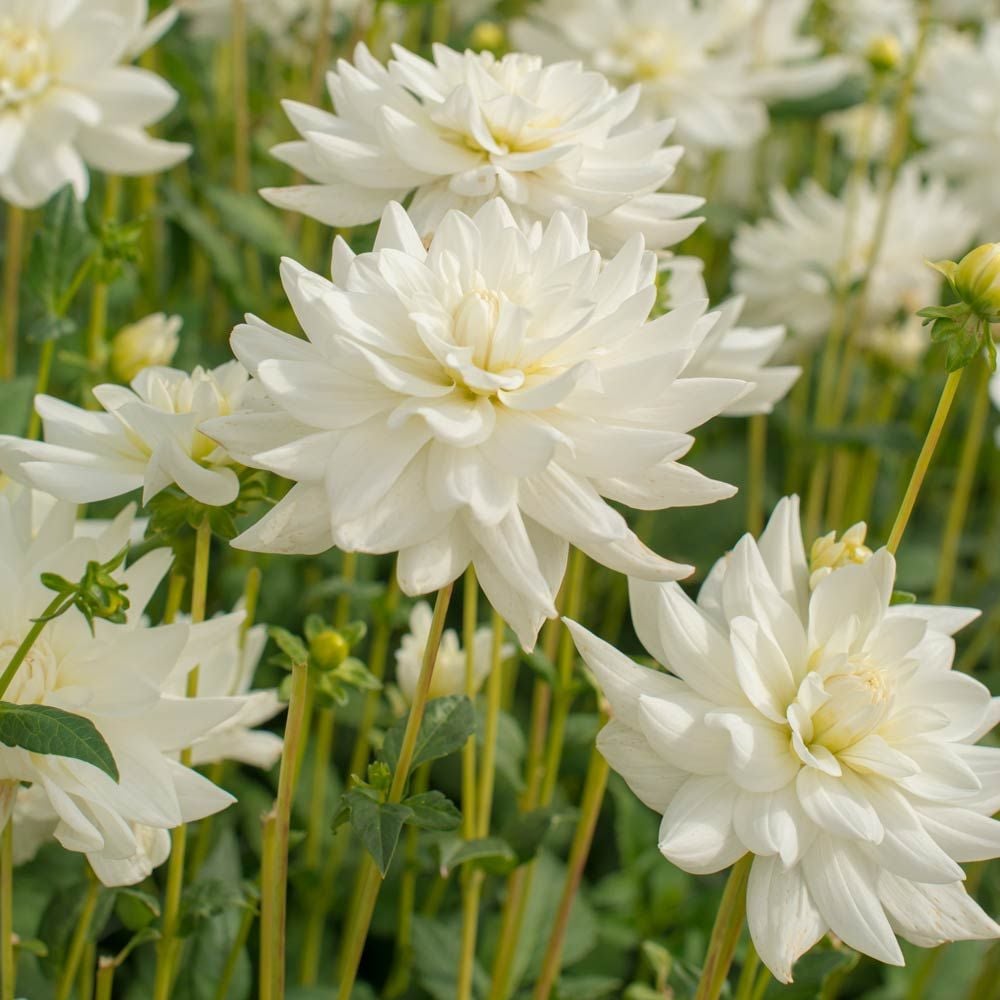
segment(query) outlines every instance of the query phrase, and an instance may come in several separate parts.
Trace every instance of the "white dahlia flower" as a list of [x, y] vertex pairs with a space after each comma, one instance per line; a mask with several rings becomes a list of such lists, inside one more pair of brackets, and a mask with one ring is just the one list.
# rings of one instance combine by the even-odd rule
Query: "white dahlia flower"
[[[149, 553], [115, 576], [127, 584], [130, 607], [126, 625], [96, 621], [93, 633], [81, 613], [73, 609], [45, 626], [13, 678], [3, 700], [22, 705], [47, 705], [90, 719], [108, 745], [119, 772], [118, 782], [93, 765], [72, 758], [34, 753], [17, 747], [0, 746], [0, 781], [8, 791], [29, 782], [55, 814], [53, 835], [66, 849], [86, 853], [100, 878], [118, 879], [138, 854], [157, 856], [164, 843], [166, 830], [217, 812], [232, 802], [232, 797], [177, 760], [178, 752], [227, 722], [242, 707], [240, 698], [222, 697], [185, 698], [166, 693], [171, 675], [189, 670], [229, 632], [239, 630], [239, 614], [200, 625], [176, 624], [149, 628], [142, 612], [170, 565], [170, 552], [164, 549]], [[128, 508], [95, 537], [81, 537], [74, 528], [75, 507], [63, 503], [53, 504], [36, 530], [34, 497], [27, 491], [0, 494], [0, 568], [6, 597], [0, 610], [0, 660], [6, 663], [54, 596], [40, 581], [40, 574], [51, 571], [68, 579], [80, 579], [89, 560], [108, 561], [128, 542], [133, 510]], [[43, 808], [36, 800], [34, 816]]]
[[[399, 647], [396, 651], [396, 681], [407, 703], [412, 702], [429, 636], [433, 616], [430, 605], [423, 601], [415, 604], [409, 618], [409, 632], [403, 636]], [[442, 635], [431, 684], [429, 698], [436, 698], [465, 693], [466, 654], [454, 629], [447, 629]], [[491, 671], [492, 659], [493, 629], [489, 626], [483, 626], [476, 629], [473, 654], [474, 688], [477, 692]], [[504, 643], [501, 650], [501, 659], [506, 660], [515, 654], [515, 646]]]
[[90, 412], [47, 395], [36, 396], [35, 407], [42, 419], [45, 441], [39, 442], [0, 435], [0, 468], [14, 479], [74, 503], [86, 503], [125, 494], [141, 487], [143, 504], [172, 483], [201, 503], [219, 507], [230, 503], [238, 496], [239, 482], [228, 455], [197, 429], [205, 420], [232, 412], [240, 406], [249, 375], [238, 363], [230, 362], [209, 371], [198, 366], [191, 374], [171, 368], [153, 367], [145, 369], [132, 380], [131, 388], [110, 384], [96, 386], [93, 393], [106, 412]]
[[930, 47], [925, 66], [920, 76], [914, 103], [914, 129], [927, 148], [920, 156], [920, 164], [953, 180], [960, 198], [977, 214], [980, 225], [978, 232], [982, 239], [995, 239], [1000, 228], [1000, 193], [996, 180], [996, 163], [1000, 153], [1000, 21], [988, 25], [978, 43], [971, 35], [948, 31]]
[[641, 84], [640, 114], [646, 120], [668, 117], [677, 120], [677, 140], [698, 150], [747, 149], [763, 136], [768, 126], [767, 101], [790, 96], [806, 96], [832, 88], [843, 76], [847, 65], [839, 58], [819, 58], [820, 40], [798, 35], [808, 0], [747, 0], [716, 0], [698, 5], [690, 0], [547, 0], [534, 8], [531, 21], [514, 23], [513, 40], [524, 49], [538, 52], [549, 59], [580, 59], [621, 86]]
[[530, 648], [543, 618], [552, 616], [570, 542], [612, 569], [654, 579], [676, 579], [689, 571], [649, 551], [603, 498], [646, 509], [709, 503], [733, 493], [732, 487], [706, 479], [678, 462], [694, 441], [688, 432], [728, 406], [748, 388], [741, 380], [677, 377], [717, 319], [704, 314], [705, 303], [692, 303], [647, 324], [655, 298], [655, 258], [636, 236], [606, 264], [588, 247], [586, 215], [557, 213], [547, 227], [521, 231], [505, 203], [495, 199], [470, 218], [456, 211], [442, 219], [428, 250], [402, 207], [391, 204], [383, 219], [373, 252], [356, 257], [341, 239], [334, 246], [333, 283], [288, 260], [281, 268], [285, 289], [307, 339], [287, 335], [252, 317], [232, 335], [233, 348], [267, 398], [266, 404], [202, 426], [238, 460], [297, 481], [286, 497], [235, 543], [257, 551], [317, 553], [335, 545], [347, 551], [399, 552], [398, 575], [404, 593], [425, 594], [455, 580], [471, 562], [489, 600]]
[[600, 73], [584, 72], [576, 62], [544, 66], [539, 58], [515, 53], [498, 60], [491, 53], [457, 52], [437, 44], [432, 63], [396, 45], [394, 58], [384, 67], [360, 44], [353, 64], [342, 60], [327, 79], [336, 114], [288, 100], [283, 106], [303, 139], [276, 146], [273, 153], [316, 183], [262, 191], [265, 198], [277, 206], [300, 211], [332, 226], [350, 226], [378, 220], [387, 204], [414, 194], [408, 210], [422, 238], [430, 236], [450, 209], [472, 212], [494, 196], [504, 196], [519, 222], [547, 221], [557, 209], [581, 208], [591, 219], [591, 243], [604, 250], [618, 250], [635, 232], [642, 232], [649, 247], [661, 248], [685, 238], [701, 220], [681, 217], [702, 203], [700, 198], [658, 191], [671, 176], [683, 150], [662, 145], [672, 128], [668, 122], [642, 127], [626, 125], [640, 95], [637, 87], [619, 94]]
[[[725, 416], [744, 416], [771, 412], [775, 404], [784, 398], [801, 373], [798, 366], [768, 366], [769, 362], [780, 352], [785, 342], [786, 332], [783, 326], [754, 328], [736, 325], [744, 305], [743, 296], [736, 296], [719, 306], [716, 324], [697, 349], [681, 374], [685, 377], [715, 377], [740, 379], [752, 385], [750, 390], [723, 410]], [[668, 305], [673, 309], [686, 302], [708, 300], [708, 295], [702, 274], [703, 263], [698, 259], [690, 257], [671, 257], [660, 266], [667, 275]]]
[[148, 0], [0, 0], [0, 198], [27, 209], [39, 206], [63, 186], [71, 185], [78, 198], [85, 199], [89, 188], [88, 167], [114, 174], [137, 175], [165, 170], [189, 156], [190, 146], [152, 138], [144, 130], [168, 113], [177, 101], [176, 91], [155, 73], [127, 64], [151, 44], [169, 27], [174, 15], [169, 12], [146, 24]]
[[[779, 189], [771, 193], [774, 217], [740, 228], [733, 245], [736, 268], [733, 281], [735, 289], [747, 297], [746, 318], [754, 324], [786, 323], [792, 335], [814, 341], [830, 329], [838, 288], [851, 286], [865, 275], [879, 210], [880, 193], [865, 181], [853, 195], [845, 190], [838, 198], [809, 181], [795, 194]], [[925, 261], [956, 257], [966, 250], [976, 225], [975, 215], [951, 194], [940, 177], [922, 181], [916, 169], [904, 168], [893, 191], [887, 228], [869, 286], [866, 323], [883, 325], [938, 301], [942, 278]]]
[[747, 898], [748, 921], [755, 948], [776, 978], [788, 983], [795, 960], [828, 931], [881, 962], [903, 964], [896, 934], [920, 946], [998, 936], [1000, 927], [965, 893], [960, 865], [1000, 854], [1000, 823], [990, 817], [1000, 805], [1000, 749], [973, 745], [998, 720], [998, 703], [978, 681], [951, 670], [955, 632], [978, 614], [964, 609], [891, 604], [896, 565], [885, 549], [860, 562], [857, 545], [849, 545], [811, 591], [795, 498], [781, 501], [759, 542], [747, 535], [710, 573], [695, 604], [677, 585], [630, 581], [633, 619], [642, 644], [671, 674], [640, 666], [575, 623], [570, 623], [578, 647], [611, 705], [612, 719], [597, 738], [601, 752], [647, 805], [663, 814], [659, 847], [668, 860], [694, 874], [716, 872], [753, 853]]

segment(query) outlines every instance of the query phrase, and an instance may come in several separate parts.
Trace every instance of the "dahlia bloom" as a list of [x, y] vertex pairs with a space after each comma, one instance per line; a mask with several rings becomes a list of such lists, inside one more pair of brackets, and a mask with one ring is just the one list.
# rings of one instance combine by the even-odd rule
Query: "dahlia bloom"
[[[415, 692], [431, 628], [432, 610], [428, 602], [417, 602], [411, 611], [409, 619], [409, 632], [403, 636], [399, 647], [396, 651], [396, 681], [406, 701], [411, 704]], [[428, 698], [436, 698], [465, 693], [466, 653], [455, 630], [449, 629], [442, 634]], [[474, 688], [477, 692], [491, 671], [492, 659], [493, 629], [489, 626], [476, 628], [473, 655]], [[505, 660], [514, 655], [515, 646], [504, 643], [501, 649], [501, 659]]]
[[228, 455], [198, 430], [202, 421], [234, 411], [241, 403], [249, 375], [238, 363], [230, 362], [209, 371], [199, 366], [190, 374], [172, 368], [150, 367], [139, 373], [128, 388], [111, 384], [96, 386], [93, 393], [106, 412], [93, 413], [46, 395], [36, 396], [35, 407], [42, 419], [45, 441], [39, 442], [0, 435], [0, 469], [15, 479], [74, 503], [86, 503], [125, 494], [141, 487], [143, 504], [172, 483], [201, 503], [223, 507], [238, 496], [239, 482]]
[[824, 544], [814, 590], [800, 532], [797, 499], [782, 500], [758, 542], [748, 535], [710, 573], [695, 604], [676, 585], [630, 580], [633, 620], [642, 643], [672, 674], [640, 666], [575, 623], [570, 624], [579, 649], [612, 707], [612, 720], [597, 737], [600, 750], [643, 802], [663, 815], [659, 847], [666, 858], [689, 873], [719, 872], [749, 852], [754, 855], [747, 893], [748, 923], [755, 947], [777, 980], [790, 982], [794, 961], [829, 931], [857, 950], [889, 964], [903, 964], [896, 933], [919, 946], [1000, 936], [999, 926], [964, 892], [960, 863], [992, 858], [1000, 852], [1000, 823], [990, 817], [1000, 805], [1000, 749], [974, 745], [997, 722], [999, 704], [979, 682], [952, 669], [955, 633], [978, 613], [958, 608], [891, 605], [896, 566], [884, 548], [864, 560], [856, 531], [839, 552]]
[[397, 572], [404, 593], [421, 594], [443, 587], [473, 563], [485, 594], [529, 648], [544, 617], [552, 617], [570, 542], [609, 568], [651, 579], [676, 579], [690, 571], [648, 550], [603, 497], [645, 509], [708, 503], [732, 494], [732, 487], [706, 479], [678, 462], [694, 441], [688, 432], [735, 401], [748, 387], [739, 379], [677, 378], [716, 320], [700, 301], [646, 323], [656, 297], [654, 257], [636, 236], [606, 264], [588, 245], [586, 215], [557, 213], [547, 227], [521, 231], [505, 202], [495, 199], [471, 217], [453, 211], [442, 220], [428, 249], [404, 209], [392, 204], [383, 219], [373, 252], [356, 256], [342, 240], [336, 242], [331, 282], [288, 260], [281, 267], [285, 290], [307, 339], [287, 335], [252, 316], [232, 334], [233, 350], [255, 378], [254, 406], [201, 427], [239, 461], [297, 481], [285, 498], [233, 544], [257, 551], [315, 553], [336, 545], [346, 551], [399, 552]]
[[177, 101], [176, 91], [155, 73], [127, 64], [149, 46], [171, 25], [174, 15], [169, 12], [146, 24], [147, 0], [0, 0], [0, 198], [24, 208], [36, 208], [62, 187], [70, 184], [79, 200], [87, 196], [89, 185], [88, 167], [114, 174], [136, 175], [163, 171], [189, 156], [190, 146], [152, 138], [144, 130], [167, 114]]
[[1000, 193], [997, 189], [995, 164], [1000, 153], [1000, 23], [995, 22], [986, 26], [978, 42], [968, 34], [949, 32], [936, 39], [929, 49], [914, 101], [914, 130], [928, 148], [920, 156], [921, 165], [952, 180], [960, 197], [979, 220], [979, 234], [982, 239], [995, 239], [1000, 228]]
[[[809, 341], [818, 339], [830, 329], [838, 289], [858, 282], [865, 273], [879, 210], [880, 194], [865, 181], [857, 191], [834, 196], [809, 181], [795, 194], [779, 189], [772, 192], [773, 217], [741, 228], [732, 246], [736, 265], [733, 287], [746, 296], [746, 319], [755, 324], [786, 323], [793, 335]], [[904, 168], [891, 195], [891, 206], [885, 235], [868, 287], [866, 322], [873, 324], [895, 323], [901, 313], [909, 314], [938, 300], [942, 279], [925, 262], [958, 256], [968, 245], [976, 225], [975, 215], [951, 194], [940, 177], [922, 181], [916, 169]]]
[[662, 248], [685, 238], [701, 220], [683, 217], [703, 202], [691, 196], [660, 192], [683, 152], [680, 147], [662, 147], [672, 128], [668, 122], [640, 128], [626, 124], [639, 98], [638, 87], [619, 93], [600, 73], [584, 72], [576, 62], [544, 66], [538, 57], [512, 53], [498, 60], [491, 53], [457, 52], [437, 44], [432, 63], [396, 45], [393, 59], [384, 67], [360, 44], [351, 63], [341, 60], [327, 79], [336, 114], [288, 100], [283, 106], [303, 139], [276, 146], [272, 153], [316, 183], [261, 191], [272, 204], [304, 213], [332, 226], [352, 226], [378, 220], [387, 204], [414, 194], [408, 210], [422, 238], [431, 235], [451, 208], [471, 213], [496, 195], [504, 197], [519, 222], [547, 221], [557, 209], [582, 208], [591, 219], [590, 242], [605, 251], [617, 250], [638, 231], [652, 248]]
[[[784, 398], [801, 373], [798, 366], [768, 366], [769, 362], [781, 351], [786, 339], [784, 326], [757, 328], [736, 325], [744, 306], [745, 298], [736, 295], [718, 308], [719, 317], [715, 326], [702, 342], [683, 371], [684, 377], [716, 377], [741, 379], [751, 384], [752, 388], [723, 411], [724, 416], [741, 416], [770, 413], [777, 402]], [[660, 269], [667, 274], [668, 304], [675, 308], [685, 302], [707, 300], [708, 294], [702, 275], [702, 263], [698, 258], [674, 257], [667, 260]]]
[[819, 58], [820, 40], [798, 35], [808, 0], [739, 3], [723, 0], [698, 5], [688, 0], [547, 0], [534, 8], [533, 20], [514, 24], [514, 42], [549, 59], [580, 59], [621, 86], [641, 83], [640, 113], [644, 119], [676, 118], [678, 141], [698, 150], [746, 149], [763, 136], [768, 126], [767, 101], [789, 96], [806, 96], [828, 90], [843, 77], [847, 65], [839, 58]]
[[[97, 621], [93, 633], [81, 613], [73, 609], [45, 626], [4, 694], [4, 700], [23, 705], [47, 705], [85, 717], [99, 730], [115, 760], [120, 776], [117, 782], [93, 765], [71, 758], [33, 753], [17, 747], [0, 746], [0, 780], [6, 793], [16, 792], [20, 783], [31, 783], [34, 798], [44, 798], [55, 815], [53, 835], [66, 849], [85, 853], [100, 876], [116, 879], [138, 853], [156, 853], [166, 841], [165, 830], [219, 812], [233, 801], [231, 796], [176, 759], [178, 752], [227, 722], [241, 707], [240, 699], [227, 697], [180, 698], [165, 692], [171, 675], [190, 670], [225, 634], [239, 629], [240, 615], [200, 625], [176, 624], [149, 628], [142, 619], [144, 608], [169, 567], [170, 551], [157, 549], [115, 574], [127, 585], [131, 604], [126, 625]], [[34, 522], [38, 509], [30, 490], [0, 494], [0, 568], [6, 596], [0, 614], [0, 650], [8, 660], [54, 595], [40, 583], [40, 574], [50, 572], [78, 580], [89, 560], [107, 562], [126, 544], [131, 530], [132, 510], [128, 508], [95, 537], [81, 537], [74, 527], [75, 509], [67, 503], [52, 504], [36, 529]], [[14, 794], [5, 794], [7, 808], [13, 805]]]

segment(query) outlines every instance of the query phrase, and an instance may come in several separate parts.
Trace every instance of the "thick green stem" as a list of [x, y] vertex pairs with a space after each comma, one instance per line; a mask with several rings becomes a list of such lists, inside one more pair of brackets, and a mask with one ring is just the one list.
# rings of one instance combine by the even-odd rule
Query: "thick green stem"
[[748, 457], [749, 465], [747, 483], [747, 531], [756, 537], [763, 528], [766, 478], [767, 416], [763, 414], [753, 414], [748, 421]]
[[[462, 910], [462, 926], [458, 973], [458, 1000], [470, 1000], [471, 996], [479, 913], [479, 903], [482, 883], [481, 874], [470, 865], [463, 869], [461, 880]], [[476, 694], [475, 634], [478, 622], [478, 585], [474, 568], [470, 565], [465, 574], [463, 599], [463, 640], [465, 656], [464, 688], [466, 697], [474, 702]], [[476, 789], [476, 737], [473, 732], [466, 741], [462, 751], [462, 834], [465, 840], [474, 840], [477, 834]]]
[[73, 986], [80, 968], [91, 927], [101, 886], [96, 878], [92, 878], [86, 894], [81, 912], [78, 918], [64, 964], [61, 969], [55, 993], [55, 1000], [68, 1000], [72, 992]]
[[96, 976], [94, 1000], [112, 1000], [114, 977], [116, 969], [116, 963], [113, 957], [101, 956], [98, 961]]
[[[429, 693], [453, 585], [449, 584], [438, 592], [428, 639], [396, 766], [387, 799], [391, 803], [398, 803], [402, 800], [409, 775]], [[362, 881], [358, 908], [345, 946], [338, 1000], [349, 1000], [354, 986], [364, 946], [382, 881], [380, 874], [371, 857], [366, 854], [362, 864]]]
[[271, 974], [269, 981], [262, 978], [260, 989], [261, 1000], [283, 1000], [285, 989], [285, 936], [287, 897], [288, 851], [294, 783], [294, 763], [303, 734], [308, 685], [308, 663], [293, 663], [291, 693], [288, 708], [277, 798], [267, 822], [273, 817], [274, 830], [270, 839], [271, 859], [266, 868], [269, 876], [261, 885], [261, 956], [268, 955], [267, 964]]
[[746, 889], [753, 857], [749, 853], [733, 866], [725, 888], [711, 936], [702, 974], [695, 996], [695, 1000], [716, 1000], [721, 994], [744, 923], [746, 908]]
[[570, 852], [565, 883], [533, 996], [534, 1000], [549, 1000], [561, 967], [562, 955], [572, 905], [576, 896], [593, 839], [608, 780], [609, 766], [599, 751], [593, 748], [584, 787], [579, 817]]
[[887, 547], [890, 553], [895, 554], [898, 549], [947, 419], [953, 401], [962, 377], [963, 368], [949, 374], [929, 429], [894, 524], [890, 533]]
[[0, 1000], [14, 1000], [16, 984], [16, 958], [13, 922], [13, 824], [11, 817], [5, 824], [0, 839]]
[[990, 369], [979, 359], [975, 384], [972, 390], [973, 402], [968, 424], [963, 428], [963, 443], [942, 539], [938, 572], [932, 597], [934, 604], [947, 604], [951, 596], [955, 577], [961, 539], [974, 483], [977, 464], [983, 441], [989, 410], [989, 393]]

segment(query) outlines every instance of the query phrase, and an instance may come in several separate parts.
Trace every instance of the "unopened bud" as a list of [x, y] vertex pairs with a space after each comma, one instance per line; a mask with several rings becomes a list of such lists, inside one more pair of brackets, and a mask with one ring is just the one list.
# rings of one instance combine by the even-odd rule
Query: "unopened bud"
[[969, 252], [958, 264], [953, 273], [951, 280], [956, 293], [980, 318], [992, 323], [1000, 320], [1000, 243], [984, 244]]
[[810, 553], [810, 585], [813, 589], [827, 576], [836, 569], [851, 564], [863, 564], [871, 558], [873, 552], [865, 543], [867, 525], [862, 521], [850, 527], [838, 540], [834, 530], [814, 541]]
[[868, 46], [865, 55], [870, 66], [877, 73], [888, 73], [897, 69], [902, 60], [902, 49], [898, 38], [892, 35], [882, 35], [873, 39]]
[[331, 671], [343, 664], [350, 652], [349, 644], [339, 632], [333, 629], [325, 629], [320, 632], [310, 641], [309, 648], [310, 658], [317, 668], [323, 671]]
[[485, 20], [476, 24], [470, 35], [470, 47], [477, 51], [486, 50], [495, 52], [500, 50], [505, 46], [506, 38], [503, 27], [495, 21]]
[[178, 346], [179, 339], [178, 335], [182, 322], [179, 316], [167, 316], [163, 313], [156, 313], [123, 328], [113, 337], [110, 353], [111, 374], [122, 382], [129, 382], [143, 369], [152, 366], [168, 365], [173, 358]]

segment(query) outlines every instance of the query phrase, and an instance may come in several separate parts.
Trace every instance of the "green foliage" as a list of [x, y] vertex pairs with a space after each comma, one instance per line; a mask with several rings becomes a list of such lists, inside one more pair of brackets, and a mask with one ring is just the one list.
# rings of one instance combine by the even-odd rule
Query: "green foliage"
[[32, 753], [68, 757], [93, 765], [117, 782], [119, 778], [118, 767], [108, 745], [93, 723], [88, 719], [51, 706], [36, 704], [21, 705], [8, 702], [0, 702], [0, 743], [10, 747], [19, 747]]
[[[412, 765], [414, 769], [422, 764], [450, 755], [460, 749], [477, 728], [475, 710], [468, 697], [455, 695], [431, 700], [427, 704], [418, 735]], [[386, 733], [381, 752], [382, 757], [393, 769], [396, 765], [406, 723], [406, 719], [401, 719]]]

